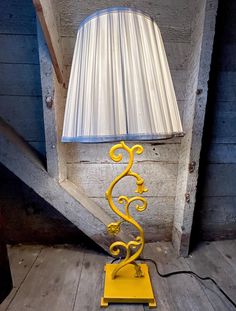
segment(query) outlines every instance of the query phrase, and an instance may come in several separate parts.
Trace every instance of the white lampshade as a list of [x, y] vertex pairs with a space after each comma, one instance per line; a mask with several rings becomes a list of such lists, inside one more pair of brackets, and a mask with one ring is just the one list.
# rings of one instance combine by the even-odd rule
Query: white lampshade
[[74, 52], [67, 97], [62, 142], [100, 142], [124, 140], [153, 140], [183, 135], [182, 127], [172, 81], [163, 43], [159, 29], [155, 22], [147, 15], [139, 11], [124, 7], [116, 7], [99, 11], [86, 18], [82, 23], [78, 31]]

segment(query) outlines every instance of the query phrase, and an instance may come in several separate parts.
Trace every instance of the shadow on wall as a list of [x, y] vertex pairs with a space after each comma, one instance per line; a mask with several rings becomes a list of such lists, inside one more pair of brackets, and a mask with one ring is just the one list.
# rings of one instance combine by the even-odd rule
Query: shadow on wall
[[6, 242], [9, 243], [32, 243], [41, 244], [66, 243], [79, 244], [88, 247], [98, 248], [98, 246], [64, 217], [41, 198], [31, 189], [16, 177], [8, 170], [4, 166], [0, 165], [0, 209], [2, 213], [5, 225], [4, 227]]
[[235, 103], [236, 99], [235, 87], [236, 81], [236, 60], [235, 56], [236, 50], [236, 22], [235, 18], [236, 14], [236, 2], [233, 0], [226, 1], [220, 0], [219, 3], [213, 52], [209, 84], [209, 89], [203, 139], [203, 143], [200, 161], [200, 169], [198, 187], [197, 198], [192, 235], [193, 246], [200, 240], [208, 240], [231, 239], [236, 238], [236, 189], [235, 185], [236, 167], [236, 107]]

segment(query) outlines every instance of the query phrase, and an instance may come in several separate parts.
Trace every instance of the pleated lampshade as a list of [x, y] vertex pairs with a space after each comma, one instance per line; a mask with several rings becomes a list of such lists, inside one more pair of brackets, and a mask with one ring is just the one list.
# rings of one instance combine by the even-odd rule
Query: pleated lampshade
[[117, 7], [99, 11], [86, 18], [81, 24], [78, 31], [74, 52], [67, 97], [62, 140], [64, 142], [102, 142], [124, 140], [154, 140], [176, 136], [182, 136], [183, 132], [172, 81], [163, 43], [159, 29], [155, 22], [147, 15], [140, 11], [124, 7]]

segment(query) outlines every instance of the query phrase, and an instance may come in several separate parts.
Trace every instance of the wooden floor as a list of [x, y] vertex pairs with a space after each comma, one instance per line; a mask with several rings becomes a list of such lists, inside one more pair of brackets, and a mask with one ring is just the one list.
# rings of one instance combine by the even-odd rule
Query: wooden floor
[[[87, 311], [100, 310], [99, 304], [103, 286], [103, 267], [105, 262], [110, 262], [111, 258], [92, 250], [62, 246], [57, 247], [29, 246], [20, 245], [8, 248], [14, 282], [14, 288], [9, 296], [0, 306], [0, 311], [27, 311], [31, 310], [40, 311]], [[157, 260], [160, 272], [165, 273], [175, 270], [192, 270], [204, 276], [212, 276], [232, 299], [236, 300], [236, 241], [221, 241], [223, 242], [202, 243], [187, 259], [177, 258], [171, 245], [167, 243], [157, 243], [147, 245], [144, 256]], [[226, 300], [214, 285], [209, 282], [201, 283], [191, 276], [185, 275], [178, 275], [165, 279], [158, 277], [155, 270], [150, 262], [151, 276], [158, 304], [158, 310], [163, 311], [196, 311], [231, 311], [235, 310]], [[149, 310], [146, 305], [109, 305], [108, 310], [125, 311], [138, 311]]]

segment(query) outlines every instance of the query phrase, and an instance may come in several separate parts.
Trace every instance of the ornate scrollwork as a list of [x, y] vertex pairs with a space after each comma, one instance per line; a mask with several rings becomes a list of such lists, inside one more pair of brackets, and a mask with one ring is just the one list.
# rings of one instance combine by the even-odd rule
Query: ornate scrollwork
[[127, 243], [121, 241], [117, 241], [111, 244], [110, 251], [113, 256], [119, 256], [121, 249], [125, 250], [126, 254], [125, 258], [117, 265], [112, 274], [112, 278], [115, 278], [119, 270], [128, 264], [133, 264], [135, 269], [136, 274], [137, 278], [143, 276], [140, 266], [134, 261], [139, 257], [143, 250], [144, 246], [144, 233], [142, 228], [134, 218], [130, 214], [129, 210], [131, 203], [136, 201], [138, 202], [135, 207], [138, 212], [141, 212], [145, 210], [147, 206], [147, 202], [146, 199], [140, 196], [136, 196], [129, 198], [126, 196], [120, 196], [118, 199], [118, 203], [124, 205], [124, 213], [119, 210], [115, 204], [112, 197], [112, 192], [115, 185], [123, 178], [127, 176], [131, 176], [135, 178], [136, 182], [137, 188], [134, 192], [141, 194], [149, 190], [144, 186], [144, 180], [136, 173], [131, 170], [134, 160], [134, 154], [141, 154], [143, 151], [143, 147], [140, 145], [134, 145], [131, 149], [122, 141], [111, 148], [109, 153], [112, 160], [119, 163], [122, 159], [122, 154], [114, 154], [119, 149], [123, 149], [128, 153], [129, 157], [129, 161], [127, 166], [123, 172], [115, 178], [111, 184], [106, 192], [106, 197], [108, 201], [110, 207], [118, 216], [122, 218], [122, 221], [113, 222], [107, 226], [108, 232], [115, 235], [119, 233], [121, 224], [124, 222], [127, 222], [133, 225], [138, 230], [139, 234], [135, 239]]

